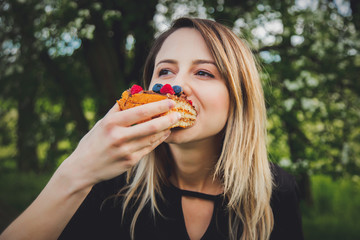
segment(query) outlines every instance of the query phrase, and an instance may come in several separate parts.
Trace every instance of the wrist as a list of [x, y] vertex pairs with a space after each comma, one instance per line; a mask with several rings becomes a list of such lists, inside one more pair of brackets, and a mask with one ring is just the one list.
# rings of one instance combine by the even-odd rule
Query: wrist
[[71, 155], [70, 157], [63, 162], [59, 167], [55, 173], [53, 177], [54, 180], [61, 183], [68, 195], [72, 195], [80, 193], [85, 193], [85, 194], [89, 193], [93, 185], [94, 185], [82, 170], [80, 169], [75, 168], [71, 162], [72, 162], [69, 158], [71, 158]]

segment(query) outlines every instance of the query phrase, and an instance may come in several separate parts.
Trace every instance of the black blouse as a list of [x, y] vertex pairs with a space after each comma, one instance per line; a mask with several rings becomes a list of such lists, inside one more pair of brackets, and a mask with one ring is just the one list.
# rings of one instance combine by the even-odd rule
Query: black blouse
[[[125, 185], [125, 177], [122, 175], [113, 179], [95, 185], [68, 224], [62, 233], [59, 239], [113, 239], [126, 240], [130, 239], [130, 225], [134, 211], [130, 209], [126, 211], [124, 219], [122, 221], [122, 198], [110, 198], [115, 194]], [[228, 214], [226, 210], [226, 202], [221, 195], [211, 195], [190, 191], [182, 190], [172, 185], [168, 186], [164, 186], [162, 190], [165, 200], [158, 199], [158, 206], [163, 216], [160, 216], [157, 212], [154, 217], [151, 212], [149, 202], [141, 212], [137, 220], [135, 228], [135, 239], [182, 240], [189, 239], [186, 229], [181, 204], [181, 196], [186, 196], [197, 197], [214, 201], [214, 209], [211, 221], [205, 233], [201, 239], [203, 240], [228, 239]], [[272, 165], [272, 169], [275, 185], [272, 195], [271, 204], [274, 216], [274, 228], [270, 240], [299, 240], [303, 239], [301, 220], [298, 203], [298, 196], [296, 183], [293, 177], [276, 165]]]

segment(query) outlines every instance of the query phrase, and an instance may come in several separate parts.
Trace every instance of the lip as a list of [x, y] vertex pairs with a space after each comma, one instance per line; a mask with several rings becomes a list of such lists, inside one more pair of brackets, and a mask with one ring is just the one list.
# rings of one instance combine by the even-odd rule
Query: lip
[[171, 131], [178, 132], [176, 131], [186, 130], [191, 128], [195, 126], [196, 124], [196, 120], [195, 123], [191, 126], [185, 128], [179, 127], [172, 128]]

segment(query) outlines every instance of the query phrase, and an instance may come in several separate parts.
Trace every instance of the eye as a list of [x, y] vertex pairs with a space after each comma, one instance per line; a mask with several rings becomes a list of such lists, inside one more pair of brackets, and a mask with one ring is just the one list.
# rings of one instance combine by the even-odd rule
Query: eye
[[169, 69], [161, 69], [158, 74], [159, 77], [163, 75], [168, 75], [172, 73]]
[[214, 78], [214, 75], [205, 71], [201, 70], [197, 72], [196, 75], [207, 77]]

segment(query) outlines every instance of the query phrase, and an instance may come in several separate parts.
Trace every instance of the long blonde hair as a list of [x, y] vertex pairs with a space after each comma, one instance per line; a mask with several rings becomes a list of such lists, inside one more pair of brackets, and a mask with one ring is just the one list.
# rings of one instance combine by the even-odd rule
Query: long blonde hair
[[[189, 18], [180, 18], [175, 21], [170, 29], [159, 36], [156, 40], [149, 54], [145, 65], [143, 78], [145, 87], [149, 86], [153, 72], [156, 56], [167, 37], [179, 28], [188, 27], [196, 29], [203, 37], [215, 61], [220, 74], [226, 81], [230, 97], [230, 105], [229, 116], [225, 130], [221, 154], [214, 168], [214, 178], [219, 178], [223, 184], [229, 215], [229, 239], [259, 239], [263, 240], [269, 239], [273, 226], [273, 216], [270, 201], [273, 183], [270, 167], [267, 156], [266, 141], [266, 112], [263, 92], [255, 59], [247, 45], [230, 30], [221, 24], [209, 20]], [[171, 162], [168, 148], [164, 142], [151, 153], [143, 158], [146, 158], [128, 172], [128, 180], [129, 184], [126, 190], [123, 205], [123, 217], [128, 207], [135, 207], [136, 211], [132, 219], [130, 232], [133, 238], [136, 221], [141, 211], [146, 204], [150, 202], [152, 213], [161, 215], [156, 202], [156, 195], [163, 199], [161, 186], [168, 183], [168, 176], [171, 170]]]

